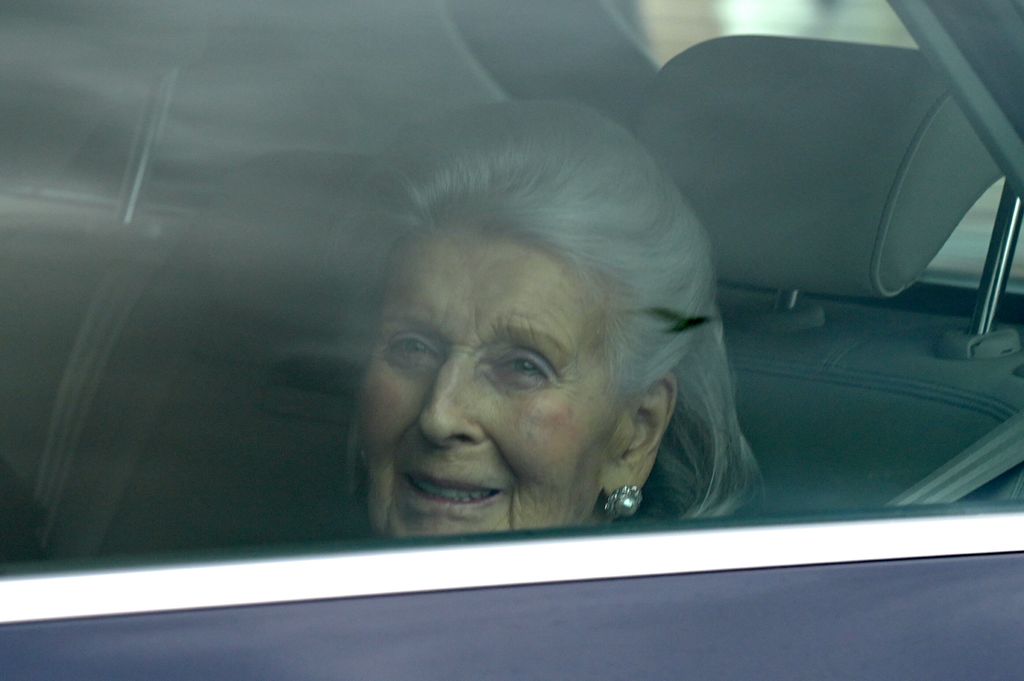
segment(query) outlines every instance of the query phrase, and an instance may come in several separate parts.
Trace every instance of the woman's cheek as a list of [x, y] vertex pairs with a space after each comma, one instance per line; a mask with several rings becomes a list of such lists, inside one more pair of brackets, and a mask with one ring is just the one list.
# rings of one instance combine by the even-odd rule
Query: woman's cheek
[[364, 382], [360, 403], [362, 407], [360, 430], [365, 443], [375, 448], [381, 446], [394, 445], [401, 434], [418, 416], [414, 401], [416, 387], [382, 367], [372, 367]]
[[524, 411], [519, 426], [519, 436], [523, 444], [523, 450], [532, 454], [534, 459], [533, 466], [543, 471], [550, 471], [567, 463], [571, 463], [572, 456], [582, 445], [583, 435], [574, 406], [559, 396], [539, 396]]
[[518, 436], [514, 446], [505, 447], [505, 456], [519, 483], [512, 515], [512, 526], [519, 528], [569, 525], [589, 522], [599, 491], [597, 485], [593, 443], [594, 435], [581, 418], [581, 408], [563, 395], [538, 397], [521, 411]]

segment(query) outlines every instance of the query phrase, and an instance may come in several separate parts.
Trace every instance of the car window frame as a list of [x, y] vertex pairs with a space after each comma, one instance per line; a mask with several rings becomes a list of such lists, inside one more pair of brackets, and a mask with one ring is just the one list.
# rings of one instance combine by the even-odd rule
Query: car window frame
[[943, 557], [1024, 553], [1024, 512], [990, 508], [951, 516], [944, 507], [893, 510], [892, 516], [847, 520], [794, 520], [776, 525], [770, 518], [758, 524], [565, 537], [491, 536], [440, 545], [406, 545], [296, 557], [239, 560], [121, 569], [58, 571], [47, 574], [0, 578], [0, 625], [91, 617], [400, 594], [755, 569]]

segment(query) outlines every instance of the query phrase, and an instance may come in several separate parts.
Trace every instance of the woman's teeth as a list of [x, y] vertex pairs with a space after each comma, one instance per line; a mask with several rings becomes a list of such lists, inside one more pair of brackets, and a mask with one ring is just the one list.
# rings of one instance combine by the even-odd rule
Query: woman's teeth
[[486, 489], [475, 491], [456, 489], [440, 486], [422, 479], [417, 478], [410, 476], [409, 479], [413, 486], [425, 493], [433, 496], [456, 502], [468, 502], [481, 500], [497, 494], [498, 490]]

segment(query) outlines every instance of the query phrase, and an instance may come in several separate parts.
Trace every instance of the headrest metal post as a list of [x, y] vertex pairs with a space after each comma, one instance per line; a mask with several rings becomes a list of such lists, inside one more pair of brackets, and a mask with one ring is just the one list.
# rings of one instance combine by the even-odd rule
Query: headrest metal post
[[968, 333], [974, 336], [982, 336], [989, 333], [992, 329], [999, 302], [1005, 290], [1009, 278], [1022, 221], [1022, 200], [1007, 182], [1003, 189], [988, 253], [982, 274], [975, 308]]

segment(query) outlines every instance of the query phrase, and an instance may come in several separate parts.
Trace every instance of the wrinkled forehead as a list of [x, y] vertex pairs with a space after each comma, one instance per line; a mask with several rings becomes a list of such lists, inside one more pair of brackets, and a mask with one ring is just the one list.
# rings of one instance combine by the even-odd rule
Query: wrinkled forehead
[[456, 334], [479, 337], [502, 327], [523, 327], [555, 336], [562, 343], [573, 348], [592, 347], [604, 338], [608, 321], [605, 292], [569, 263], [538, 247], [485, 232], [458, 229], [405, 240], [395, 251], [390, 262], [389, 280], [384, 307], [385, 316], [403, 315]]

